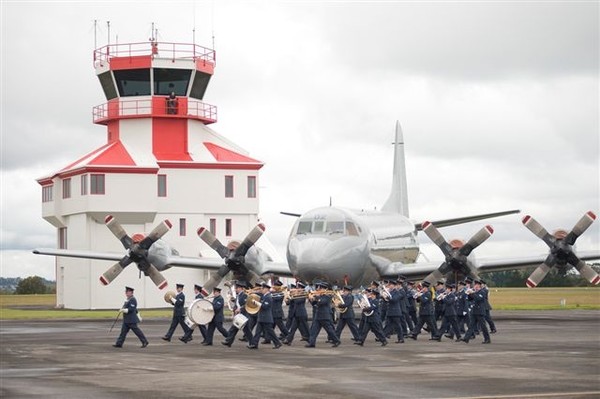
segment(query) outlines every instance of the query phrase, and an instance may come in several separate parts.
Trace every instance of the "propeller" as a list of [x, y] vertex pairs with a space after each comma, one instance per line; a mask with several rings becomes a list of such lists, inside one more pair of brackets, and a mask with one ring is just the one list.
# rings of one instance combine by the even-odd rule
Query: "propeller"
[[146, 236], [139, 234], [134, 235], [133, 238], [128, 235], [118, 221], [112, 215], [108, 215], [105, 219], [105, 223], [108, 228], [123, 245], [127, 252], [125, 256], [100, 276], [100, 280], [103, 285], [109, 285], [130, 263], [136, 263], [138, 269], [151, 279], [156, 286], [160, 289], [165, 288], [168, 283], [164, 277], [157, 268], [148, 261], [148, 250], [154, 243], [170, 230], [172, 226], [169, 220], [165, 220], [157, 226]]
[[489, 238], [493, 233], [493, 228], [489, 225], [485, 226], [469, 239], [467, 244], [460, 240], [452, 240], [449, 244], [436, 227], [429, 221], [422, 222], [422, 229], [425, 233], [441, 250], [445, 257], [445, 261], [435, 270], [427, 276], [424, 280], [432, 284], [441, 279], [449, 272], [453, 272], [477, 277], [476, 268], [470, 264], [468, 257], [472, 251]]
[[539, 265], [526, 281], [526, 285], [530, 288], [534, 288], [540, 283], [553, 266], [564, 267], [571, 266], [578, 270], [581, 275], [594, 285], [600, 284], [600, 276], [586, 263], [578, 258], [573, 250], [573, 246], [577, 238], [586, 231], [589, 226], [595, 221], [596, 215], [591, 211], [587, 211], [568, 234], [565, 230], [558, 230], [552, 235], [534, 219], [528, 214], [522, 219], [522, 223], [534, 234], [545, 242], [550, 249], [549, 254], [543, 263]]
[[225, 275], [232, 271], [237, 275], [243, 277], [248, 281], [255, 281], [260, 278], [255, 272], [247, 268], [245, 264], [245, 256], [248, 251], [262, 235], [266, 227], [262, 224], [257, 224], [248, 234], [242, 243], [236, 242], [231, 242], [229, 246], [225, 246], [208, 230], [202, 227], [197, 231], [198, 236], [208, 245], [219, 254], [219, 255], [225, 262], [217, 271], [213, 273], [209, 279], [204, 285], [203, 289], [208, 293], [219, 284]]

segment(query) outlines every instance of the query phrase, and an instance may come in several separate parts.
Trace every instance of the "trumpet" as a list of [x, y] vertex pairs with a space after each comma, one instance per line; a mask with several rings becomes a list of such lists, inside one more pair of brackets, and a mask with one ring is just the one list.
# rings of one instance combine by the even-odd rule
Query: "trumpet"
[[465, 290], [465, 294], [469, 295], [475, 292], [476, 291], [472, 288], [469, 288]]
[[417, 291], [413, 294], [413, 298], [416, 299], [423, 295], [423, 292], [419, 291]]
[[436, 297], [436, 300], [441, 301], [449, 294], [446, 292], [444, 292], [440, 294]]

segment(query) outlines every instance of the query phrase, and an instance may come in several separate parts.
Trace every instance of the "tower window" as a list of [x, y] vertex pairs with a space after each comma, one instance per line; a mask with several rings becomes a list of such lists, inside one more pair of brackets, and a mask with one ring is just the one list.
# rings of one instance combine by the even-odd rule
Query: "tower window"
[[150, 75], [150, 69], [134, 69], [132, 70], [117, 70], [113, 71], [117, 85], [120, 97], [149, 95], [151, 94]]
[[228, 198], [233, 198], [234, 188], [233, 183], [234, 185], [233, 176], [225, 176], [225, 197]]
[[167, 195], [167, 176], [165, 175], [158, 175], [158, 197], [166, 197]]
[[70, 198], [71, 196], [71, 179], [69, 178], [62, 180], [62, 195], [63, 199]]
[[247, 181], [247, 192], [248, 198], [256, 198], [256, 176], [248, 176]]
[[210, 232], [214, 235], [216, 235], [216, 220], [215, 218], [211, 218], [210, 220], [209, 227]]
[[42, 202], [49, 202], [53, 201], [53, 185], [49, 185], [47, 186], [43, 186], [42, 189]]
[[181, 69], [153, 68], [154, 76], [154, 95], [169, 95], [172, 91], [178, 96], [186, 96], [191, 74], [190, 70]]
[[59, 249], [67, 249], [67, 229], [68, 228], [64, 227], [58, 229], [58, 243]]
[[100, 195], [104, 195], [105, 193], [105, 175], [103, 174], [91, 174], [90, 179], [90, 194]]
[[85, 174], [81, 176], [81, 194], [82, 196], [87, 195], [88, 189], [88, 176], [89, 175]]
[[232, 219], [226, 219], [225, 222], [225, 234], [227, 237], [231, 237], [232, 235]]
[[186, 219], [184, 218], [180, 218], [179, 221], [179, 235], [182, 236], [186, 236]]

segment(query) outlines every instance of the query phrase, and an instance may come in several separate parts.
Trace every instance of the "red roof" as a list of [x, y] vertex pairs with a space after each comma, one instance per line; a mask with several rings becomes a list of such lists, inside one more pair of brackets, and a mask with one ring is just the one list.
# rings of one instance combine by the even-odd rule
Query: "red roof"
[[232, 162], [255, 163], [262, 163], [259, 161], [254, 159], [219, 146], [213, 143], [208, 142], [204, 142], [205, 147], [209, 150], [217, 162]]

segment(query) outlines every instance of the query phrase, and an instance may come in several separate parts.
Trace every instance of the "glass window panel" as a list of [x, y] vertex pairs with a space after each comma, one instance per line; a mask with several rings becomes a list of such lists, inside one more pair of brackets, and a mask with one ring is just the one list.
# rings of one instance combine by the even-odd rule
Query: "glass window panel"
[[154, 95], [169, 95], [172, 91], [178, 96], [186, 96], [191, 74], [191, 70], [179, 69], [154, 68]]
[[302, 221], [298, 223], [297, 234], [304, 234], [311, 233], [312, 223], [311, 221]]
[[209, 82], [211, 75], [209, 74], [203, 73], [197, 70], [194, 78], [192, 87], [190, 93], [190, 97], [202, 100]]
[[105, 175], [103, 174], [91, 174], [90, 177], [90, 194], [100, 195], [104, 195], [105, 193]]
[[167, 195], [167, 176], [165, 175], [158, 175], [158, 196], [161, 197], [166, 197]]
[[225, 222], [226, 222], [225, 227], [225, 233], [227, 237], [231, 237], [232, 235], [232, 219], [226, 219]]
[[233, 196], [234, 191], [233, 182], [233, 176], [225, 176], [225, 197], [228, 198], [232, 198]]
[[256, 177], [254, 176], [248, 176], [247, 182], [248, 186], [248, 198], [256, 198]]
[[342, 221], [328, 221], [327, 224], [326, 232], [331, 234], [338, 233], [344, 233], [344, 222]]
[[112, 99], [117, 97], [117, 91], [116, 91], [111, 71], [107, 71], [99, 75], [98, 76], [102, 88], [106, 98], [108, 100]]
[[121, 97], [149, 95], [151, 94], [150, 75], [150, 69], [135, 69], [133, 70], [121, 70], [113, 71], [117, 85], [118, 90]]

